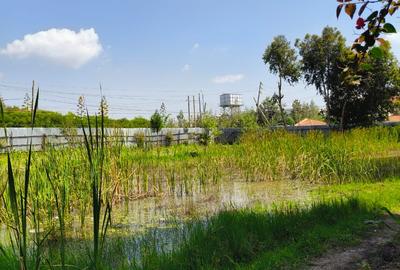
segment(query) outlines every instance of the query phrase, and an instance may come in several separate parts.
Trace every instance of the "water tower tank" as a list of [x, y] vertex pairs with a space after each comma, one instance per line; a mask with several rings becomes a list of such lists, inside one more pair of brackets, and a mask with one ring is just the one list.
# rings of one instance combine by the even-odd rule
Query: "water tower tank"
[[220, 95], [220, 107], [224, 108], [235, 107], [239, 107], [243, 105], [242, 98], [242, 96], [238, 94], [224, 94]]

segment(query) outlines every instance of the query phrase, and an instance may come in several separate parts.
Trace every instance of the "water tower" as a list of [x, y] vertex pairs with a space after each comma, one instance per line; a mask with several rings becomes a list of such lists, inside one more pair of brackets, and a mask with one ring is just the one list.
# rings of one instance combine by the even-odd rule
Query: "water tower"
[[240, 107], [243, 106], [242, 96], [239, 94], [232, 94], [227, 93], [220, 95], [220, 107], [222, 107], [224, 111], [228, 108], [230, 109], [232, 115], [235, 113], [239, 113], [240, 111]]

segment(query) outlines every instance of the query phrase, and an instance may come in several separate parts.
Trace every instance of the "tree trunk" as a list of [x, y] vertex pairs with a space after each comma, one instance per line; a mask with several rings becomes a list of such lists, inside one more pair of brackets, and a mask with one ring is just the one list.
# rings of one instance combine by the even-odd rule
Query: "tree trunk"
[[345, 94], [344, 101], [344, 102], [341, 113], [340, 126], [340, 130], [343, 131], [344, 131], [345, 123], [344, 124], [345, 112], [347, 104], [347, 100], [346, 97], [347, 97]]
[[278, 85], [278, 104], [282, 120], [283, 124], [285, 128], [287, 127], [285, 118], [284, 113], [284, 111], [282, 105], [282, 98], [283, 100], [282, 91], [282, 78], [280, 75]]
[[330, 125], [330, 121], [330, 92], [325, 84], [323, 84], [323, 97], [326, 104], [326, 121], [328, 125], [329, 127]]

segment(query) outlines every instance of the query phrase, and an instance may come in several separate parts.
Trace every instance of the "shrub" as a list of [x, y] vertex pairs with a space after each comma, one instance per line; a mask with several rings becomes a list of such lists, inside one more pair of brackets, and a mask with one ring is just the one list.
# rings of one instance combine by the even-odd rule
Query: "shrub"
[[134, 135], [134, 140], [136, 144], [136, 146], [140, 148], [144, 148], [145, 144], [145, 134], [143, 132], [139, 132]]
[[165, 145], [168, 146], [172, 145], [174, 137], [172, 133], [170, 132], [168, 132], [165, 136]]

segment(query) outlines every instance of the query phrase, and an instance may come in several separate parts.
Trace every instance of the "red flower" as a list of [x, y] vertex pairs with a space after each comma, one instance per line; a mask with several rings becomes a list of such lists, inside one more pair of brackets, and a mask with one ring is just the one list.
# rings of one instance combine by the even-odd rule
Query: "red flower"
[[364, 19], [360, 17], [360, 19], [359, 17], [356, 23], [356, 28], [359, 29], [363, 28], [365, 25], [365, 21]]

